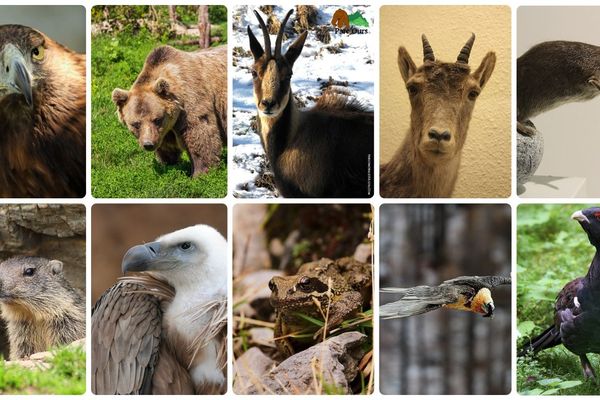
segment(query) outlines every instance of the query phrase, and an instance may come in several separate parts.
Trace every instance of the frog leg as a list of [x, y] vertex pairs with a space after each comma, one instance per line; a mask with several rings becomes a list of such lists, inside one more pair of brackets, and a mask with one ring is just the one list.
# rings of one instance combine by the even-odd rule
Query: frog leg
[[326, 309], [322, 310], [323, 314], [327, 316], [327, 324], [319, 329], [312, 338], [316, 339], [320, 337], [326, 336], [327, 332], [338, 326], [345, 320], [358, 312], [362, 306], [362, 297], [360, 293], [355, 291], [343, 292], [339, 297], [330, 300], [329, 305], [329, 310]]
[[291, 342], [290, 337], [287, 336], [289, 333], [285, 326], [284, 322], [277, 316], [274, 329], [275, 345], [280, 354], [287, 358], [295, 353]]

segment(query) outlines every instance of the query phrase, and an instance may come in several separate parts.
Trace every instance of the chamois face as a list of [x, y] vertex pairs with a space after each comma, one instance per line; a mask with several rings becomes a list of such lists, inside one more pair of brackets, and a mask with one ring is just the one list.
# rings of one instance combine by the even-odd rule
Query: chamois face
[[486, 55], [478, 69], [472, 74], [468, 65], [468, 59], [474, 36], [466, 44], [455, 63], [445, 63], [436, 61], [427, 40], [423, 35], [424, 49], [424, 64], [417, 68], [404, 46], [398, 49], [398, 64], [408, 92], [411, 104], [411, 138], [415, 147], [428, 161], [435, 162], [453, 158], [460, 152], [465, 142], [469, 123], [476, 100], [492, 73], [495, 63], [495, 54], [491, 52]]
[[254, 59], [254, 63], [251, 69], [253, 84], [254, 99], [260, 117], [273, 118], [278, 117], [287, 105], [291, 94], [290, 85], [293, 65], [300, 54], [307, 36], [307, 32], [302, 33], [289, 47], [285, 55], [281, 55], [281, 43], [284, 29], [292, 10], [290, 10], [281, 25], [276, 41], [275, 54], [271, 53], [270, 37], [261, 16], [255, 11], [257, 17], [261, 26], [265, 40], [265, 48], [262, 47], [249, 27], [248, 32], [250, 46]]

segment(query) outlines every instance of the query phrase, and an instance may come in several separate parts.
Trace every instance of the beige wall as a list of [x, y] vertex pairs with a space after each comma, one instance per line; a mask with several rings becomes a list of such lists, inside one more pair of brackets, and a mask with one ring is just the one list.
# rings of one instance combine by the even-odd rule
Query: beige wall
[[509, 197], [511, 192], [511, 34], [510, 26], [511, 16], [510, 8], [506, 6], [383, 6], [380, 12], [381, 39], [380, 44], [381, 75], [380, 88], [380, 137], [381, 163], [387, 162], [398, 148], [407, 132], [410, 121], [410, 102], [396, 63], [398, 47], [402, 45], [407, 48], [417, 66], [422, 64], [422, 51], [421, 34], [425, 32], [437, 58], [443, 61], [454, 61], [472, 31], [477, 37], [470, 56], [471, 67], [474, 71], [488, 51], [496, 51], [497, 62], [490, 80], [476, 103], [463, 153], [460, 171], [454, 197]]

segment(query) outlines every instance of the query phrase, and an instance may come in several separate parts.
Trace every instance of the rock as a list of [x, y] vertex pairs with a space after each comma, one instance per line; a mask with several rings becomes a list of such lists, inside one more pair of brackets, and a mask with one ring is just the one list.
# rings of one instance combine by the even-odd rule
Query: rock
[[[350, 382], [354, 380], [359, 372], [358, 365], [365, 353], [362, 345], [366, 340], [366, 335], [358, 332], [348, 332], [328, 339], [288, 358], [265, 375], [257, 382], [247, 388], [246, 394], [317, 394], [316, 389], [324, 385], [333, 386], [341, 392], [351, 394]], [[315, 376], [319, 382], [314, 382]]]
[[372, 254], [373, 247], [372, 243], [360, 243], [356, 248], [353, 258], [358, 261], [365, 263], [370, 263], [372, 262], [372, 258], [373, 252]]
[[269, 328], [253, 328], [248, 331], [250, 338], [251, 343], [258, 346], [264, 346], [268, 347], [275, 348], [274, 335], [273, 330]]
[[243, 314], [247, 317], [258, 318], [264, 320], [268, 320], [273, 311], [273, 309], [269, 302], [271, 292], [268, 286], [269, 281], [275, 276], [280, 276], [283, 274], [279, 271], [271, 270], [259, 270], [261, 271], [252, 272], [244, 275], [237, 280], [235, 284], [235, 303], [239, 303], [243, 299], [245, 304], [240, 306], [235, 310], [237, 314]]
[[233, 389], [236, 394], [247, 394], [248, 388], [253, 387], [258, 383], [260, 383], [261, 377], [265, 374], [275, 365], [275, 361], [266, 356], [258, 347], [252, 347], [238, 358], [234, 361], [234, 376]]
[[[536, 134], [532, 136], [528, 136], [517, 133], [517, 181], [518, 185], [522, 185], [528, 181], [538, 168], [543, 156], [543, 151], [544, 143], [542, 133], [536, 130]], [[533, 124], [529, 125], [535, 128]]]
[[35, 353], [29, 356], [29, 359], [35, 361], [45, 361], [49, 360], [53, 358], [53, 354], [51, 352], [47, 351], [43, 352]]
[[31, 369], [40, 369], [45, 370], [50, 368], [50, 365], [48, 363], [40, 361], [28, 360], [16, 360], [14, 361], [7, 361], [5, 362], [7, 366], [13, 365], [17, 365], [24, 368]]

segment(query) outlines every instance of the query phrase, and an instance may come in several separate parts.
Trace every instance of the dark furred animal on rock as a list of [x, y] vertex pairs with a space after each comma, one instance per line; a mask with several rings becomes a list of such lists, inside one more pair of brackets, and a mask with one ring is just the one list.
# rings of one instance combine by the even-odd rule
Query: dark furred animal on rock
[[293, 10], [290, 10], [283, 21], [277, 37], [273, 54], [267, 28], [259, 13], [254, 11], [263, 32], [265, 44], [264, 50], [248, 26], [250, 46], [254, 59], [252, 70], [254, 95], [258, 114], [258, 129], [265, 152], [274, 176], [275, 185], [283, 197], [371, 197], [374, 129], [372, 113], [342, 91], [330, 88], [324, 92], [312, 109], [300, 111], [294, 101], [290, 85], [293, 65], [301, 53], [308, 31], [303, 32], [288, 48], [285, 54], [281, 52], [283, 30]]
[[85, 143], [86, 87], [85, 56], [73, 52], [37, 30], [19, 25], [0, 25], [0, 197], [28, 198], [55, 197], [83, 197], [85, 193]]
[[192, 164], [192, 177], [205, 173], [220, 162], [223, 147], [226, 143], [227, 121], [227, 45], [188, 53], [169, 46], [155, 48], [148, 56], [143, 69], [129, 91], [117, 88], [112, 92], [112, 98], [117, 107], [119, 119], [136, 137], [141, 148], [155, 152], [156, 158], [160, 163], [171, 165], [179, 163], [182, 151], [186, 151]]
[[571, 102], [590, 100], [600, 94], [600, 47], [586, 43], [565, 41], [548, 41], [534, 46], [517, 59], [517, 129], [519, 133], [530, 136], [536, 133], [535, 127], [529, 119], [564, 104]]
[[69, 284], [62, 272], [63, 265], [61, 261], [34, 257], [14, 257], [0, 263], [0, 306], [2, 318], [6, 321], [10, 345], [10, 359], [20, 359], [37, 352], [46, 351], [54, 346], [66, 344], [85, 337], [85, 302], [80, 293]]
[[399, 47], [397, 60], [399, 69], [406, 86], [411, 105], [411, 120], [409, 131], [400, 147], [388, 163], [381, 165], [380, 176], [380, 191], [382, 197], [451, 197], [458, 175], [462, 149], [466, 140], [468, 128], [476, 100], [492, 74], [496, 60], [495, 52], [488, 52], [477, 69], [472, 74], [468, 64], [470, 52], [475, 39], [475, 34], [465, 44], [454, 63], [441, 62], [436, 60], [432, 49], [426, 37], [422, 35], [424, 62], [421, 67], [417, 68], [405, 47]]
[[600, 354], [600, 336], [598, 332], [600, 324], [600, 208], [596, 207], [575, 212], [570, 218], [577, 220], [588, 236], [590, 243], [595, 247], [596, 251], [586, 276], [575, 279], [564, 286], [557, 296], [554, 309], [554, 323], [543, 332], [534, 338], [523, 348], [519, 351], [518, 356], [522, 356], [530, 352], [535, 353], [562, 344], [569, 350], [579, 356], [584, 376], [588, 378], [596, 378], [595, 371], [585, 353], [595, 353]]

